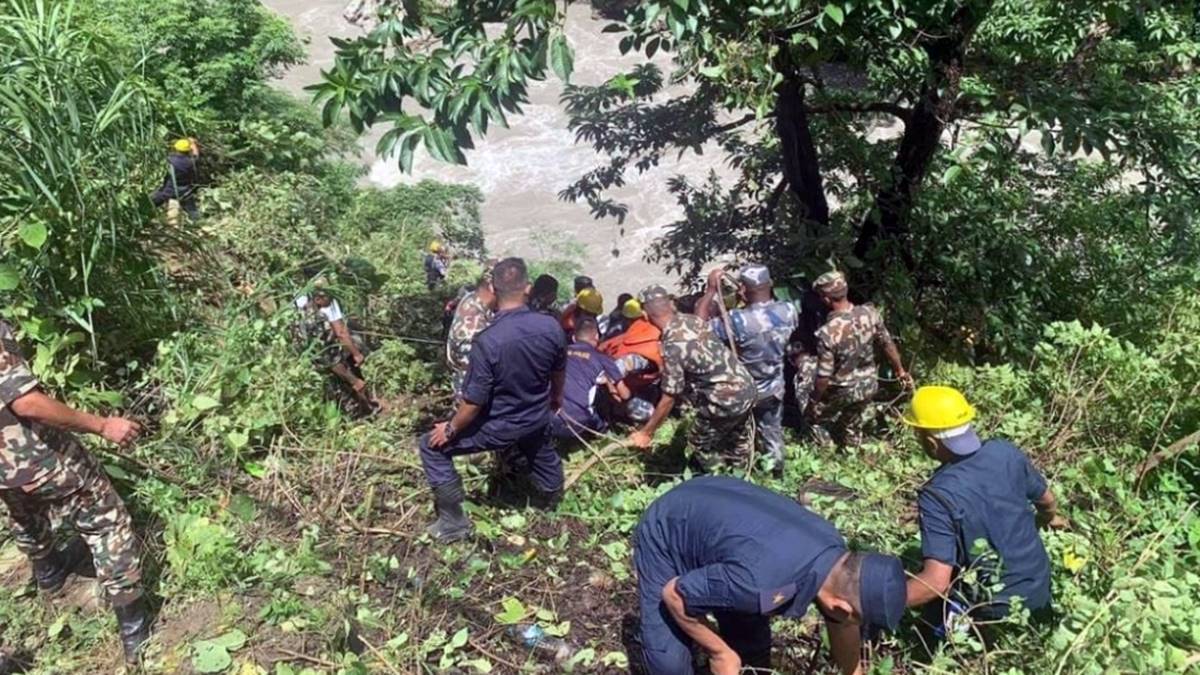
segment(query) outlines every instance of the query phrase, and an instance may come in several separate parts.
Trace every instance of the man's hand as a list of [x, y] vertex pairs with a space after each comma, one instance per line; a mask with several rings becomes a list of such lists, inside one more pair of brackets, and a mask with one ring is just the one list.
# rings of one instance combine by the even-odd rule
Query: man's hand
[[449, 430], [449, 422], [436, 423], [430, 433], [430, 445], [434, 448], [439, 448], [447, 444], [451, 437]]
[[636, 448], [644, 450], [649, 449], [652, 443], [652, 436], [641, 429], [632, 433], [629, 439], [629, 444]]
[[707, 286], [709, 289], [719, 291], [721, 282], [725, 272], [722, 268], [718, 268], [711, 271], [710, 272], [707, 279]]
[[897, 374], [898, 379], [904, 389], [910, 390], [914, 389], [915, 385], [914, 379], [911, 374], [906, 370], [900, 370]]
[[107, 440], [119, 446], [125, 446], [132, 442], [141, 431], [140, 424], [122, 417], [112, 416], [103, 418], [100, 430], [100, 435]]
[[726, 650], [710, 656], [709, 665], [710, 670], [713, 675], [737, 675], [741, 669], [741, 660], [737, 653], [730, 649]]
[[352, 360], [355, 366], [361, 366], [365, 360], [365, 356], [359, 351], [354, 351], [351, 355]]
[[1041, 527], [1056, 530], [1062, 530], [1069, 529], [1071, 525], [1070, 521], [1063, 515], [1056, 513], [1051, 516], [1042, 516], [1039, 513], [1039, 523]]

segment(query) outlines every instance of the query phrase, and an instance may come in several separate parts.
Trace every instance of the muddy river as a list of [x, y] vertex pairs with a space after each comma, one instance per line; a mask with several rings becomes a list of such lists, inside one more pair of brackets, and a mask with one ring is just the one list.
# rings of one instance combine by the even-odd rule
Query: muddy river
[[[696, 178], [719, 166], [714, 152], [701, 157], [690, 155], [631, 178], [629, 186], [613, 194], [631, 207], [622, 237], [615, 220], [593, 220], [586, 205], [559, 201], [558, 192], [580, 174], [597, 166], [602, 159], [587, 145], [576, 143], [559, 100], [563, 85], [553, 76], [548, 81], [532, 84], [524, 116], [512, 116], [508, 130], [496, 127], [468, 155], [468, 167], [447, 165], [418, 153], [412, 176], [402, 174], [394, 161], [377, 157], [371, 151], [382, 128], [363, 138], [363, 161], [369, 165], [368, 181], [383, 187], [426, 179], [478, 185], [485, 197], [482, 209], [483, 224], [491, 253], [540, 256], [563, 240], [583, 248], [586, 269], [609, 298], [647, 283], [671, 281], [662, 271], [640, 258], [649, 243], [680, 214], [680, 209], [665, 188], [667, 177], [682, 173]], [[265, 4], [289, 19], [308, 43], [309, 61], [288, 71], [281, 79], [282, 86], [304, 97], [303, 87], [317, 81], [320, 69], [332, 66], [333, 50], [328, 37], [353, 35], [359, 30], [341, 16], [347, 0], [264, 0]], [[589, 6], [572, 4], [567, 19], [567, 33], [576, 51], [574, 82], [595, 85], [638, 62], [636, 56], [622, 57], [616, 48], [617, 38], [601, 32], [606, 20], [593, 17]]]

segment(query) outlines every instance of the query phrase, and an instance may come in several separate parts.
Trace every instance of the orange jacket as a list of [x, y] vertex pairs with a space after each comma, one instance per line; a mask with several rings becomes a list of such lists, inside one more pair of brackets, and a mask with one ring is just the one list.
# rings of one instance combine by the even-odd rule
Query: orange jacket
[[616, 359], [629, 354], [637, 354], [652, 362], [656, 367], [653, 372], [633, 374], [625, 378], [625, 382], [635, 393], [658, 381], [663, 364], [660, 345], [661, 331], [644, 317], [633, 321], [625, 332], [598, 345], [600, 351]]

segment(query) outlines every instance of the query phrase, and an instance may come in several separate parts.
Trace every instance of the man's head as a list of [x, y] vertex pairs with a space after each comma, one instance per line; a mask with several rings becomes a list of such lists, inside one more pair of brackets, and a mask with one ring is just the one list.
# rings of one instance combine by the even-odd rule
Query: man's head
[[187, 154], [191, 153], [193, 145], [189, 138], [181, 138], [176, 140], [172, 144], [172, 148], [176, 153], [183, 154]]
[[576, 319], [574, 331], [574, 341], [579, 342], [586, 343], [594, 347], [599, 343], [599, 326], [597, 320], [589, 316], [582, 316]]
[[848, 297], [848, 285], [845, 277], [841, 272], [833, 271], [821, 275], [813, 284], [813, 288], [821, 297], [826, 306], [832, 306], [846, 301]]
[[482, 302], [486, 305], [491, 305], [495, 302], [496, 296], [493, 286], [493, 273], [492, 269], [487, 269], [480, 277], [475, 289], [477, 295]]
[[574, 293], [577, 295], [585, 289], [595, 289], [595, 284], [591, 277], [583, 275], [574, 277]]
[[628, 301], [634, 299], [634, 295], [627, 293], [621, 293], [617, 298], [615, 309], [618, 310], [622, 310]]
[[821, 613], [832, 623], [864, 624], [892, 631], [898, 626], [906, 607], [906, 579], [902, 563], [896, 557], [873, 553], [847, 552], [835, 565], [818, 591], [816, 602]]
[[932, 458], [944, 463], [959, 457], [971, 455], [979, 449], [982, 444], [971, 423], [976, 413], [963, 394], [954, 388], [945, 386], [923, 386], [914, 393], [909, 413], [903, 419], [906, 424], [913, 428], [924, 452]]
[[749, 304], [766, 301], [772, 299], [772, 281], [769, 270], [765, 265], [751, 264], [743, 267], [738, 274], [739, 292], [745, 302]]
[[492, 285], [500, 305], [513, 306], [524, 304], [526, 296], [530, 289], [527, 274], [527, 267], [522, 258], [510, 257], [499, 262], [492, 271], [493, 277]]
[[586, 288], [578, 292], [576, 299], [576, 306], [582, 312], [594, 317], [597, 316], [603, 312], [603, 298], [599, 291], [593, 288]]
[[556, 301], [558, 292], [559, 284], [556, 278], [548, 274], [542, 274], [535, 280], [530, 292], [530, 303], [537, 307], [543, 308], [550, 307]]
[[659, 285], [654, 285], [646, 288], [638, 296], [644, 313], [651, 323], [661, 330], [671, 321], [675, 314], [675, 308], [671, 294], [663, 287]]

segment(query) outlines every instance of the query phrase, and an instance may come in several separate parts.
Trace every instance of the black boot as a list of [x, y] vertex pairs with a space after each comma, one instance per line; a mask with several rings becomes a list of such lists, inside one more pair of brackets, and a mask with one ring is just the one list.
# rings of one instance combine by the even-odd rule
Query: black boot
[[428, 527], [427, 531], [441, 543], [449, 543], [463, 539], [470, 535], [473, 527], [469, 519], [465, 516], [462, 505], [465, 496], [461, 480], [456, 480], [450, 483], [433, 488], [436, 517], [436, 521]]
[[544, 511], [551, 511], [555, 510], [562, 499], [564, 493], [562, 489], [551, 491], [539, 491], [532, 501], [534, 507]]
[[90, 558], [90, 550], [81, 537], [74, 537], [63, 550], [53, 549], [49, 555], [39, 560], [32, 561], [32, 566], [35, 579], [39, 592], [47, 594], [56, 593], [63, 588], [70, 574], [82, 566], [84, 562]]
[[114, 604], [113, 608], [118, 622], [118, 629], [124, 652], [126, 663], [131, 664], [137, 663], [142, 646], [149, 638], [151, 621], [144, 598], [141, 596], [124, 604]]

